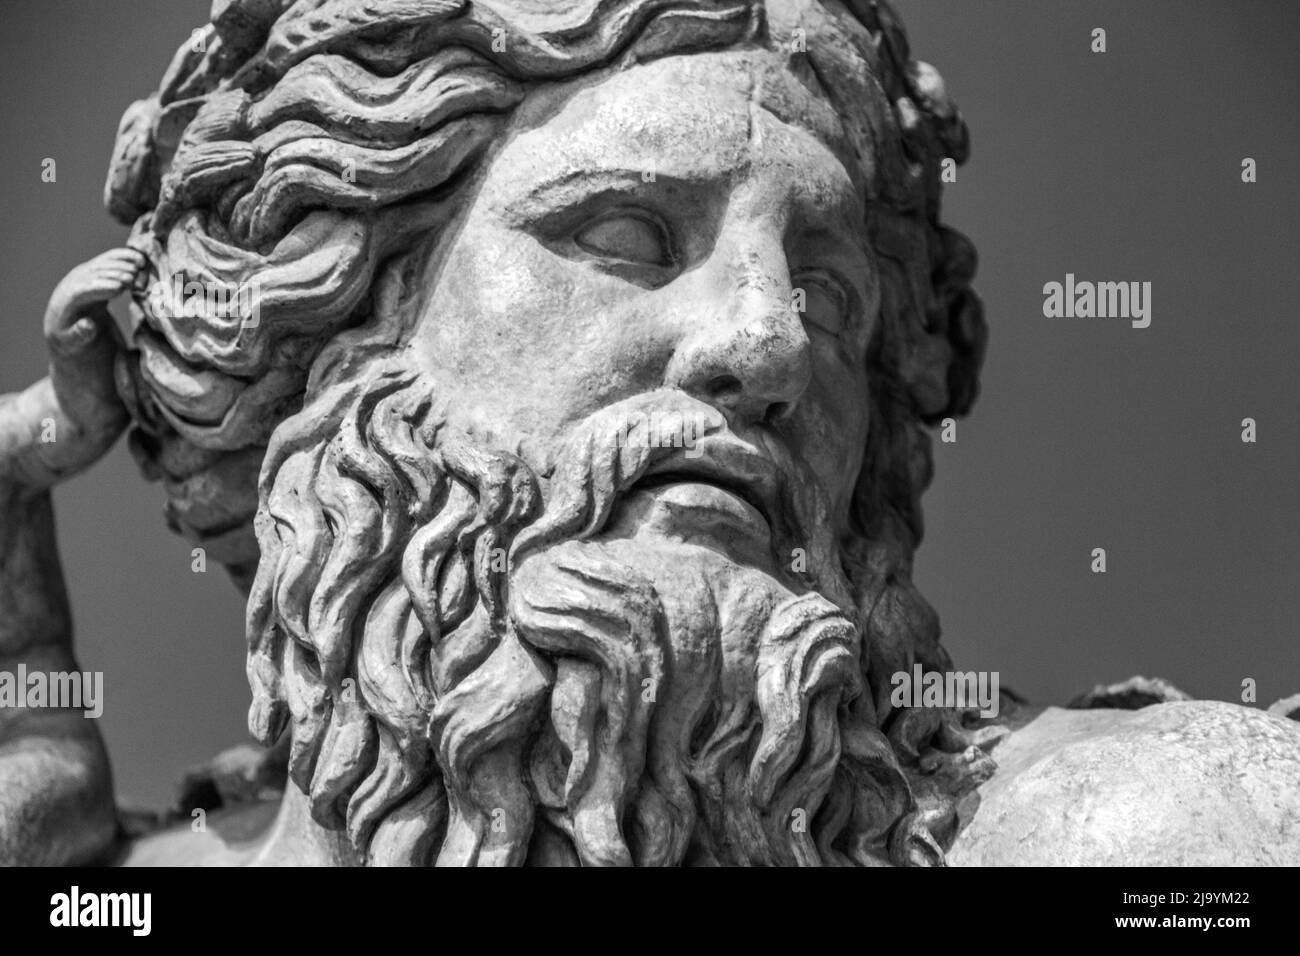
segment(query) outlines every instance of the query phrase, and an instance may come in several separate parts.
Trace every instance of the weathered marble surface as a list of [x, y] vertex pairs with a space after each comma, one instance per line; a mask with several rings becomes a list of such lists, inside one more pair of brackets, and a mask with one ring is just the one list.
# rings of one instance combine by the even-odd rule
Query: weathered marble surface
[[1139, 866], [1300, 865], [1300, 797], [1300, 736], [1295, 722], [1256, 710], [1215, 700], [1155, 704], [1135, 711], [1105, 709], [1081, 711], [1050, 708], [1025, 714], [1019, 728], [993, 750], [999, 771], [979, 791], [979, 806], [948, 857], [949, 865]]
[[[199, 44], [182, 45], [155, 94], [127, 110], [109, 172], [107, 207], [132, 230], [126, 245], [70, 272], [45, 315], [51, 377], [0, 405], [0, 662], [72, 668], [72, 633], [51, 527], [48, 487], [96, 460], [124, 431], [145, 475], [165, 487], [168, 524], [225, 566], [248, 600], [249, 729], [269, 754], [231, 753], [187, 782], [173, 823], [159, 830], [114, 821], [110, 776], [95, 725], [69, 712], [0, 713], [0, 861], [242, 865], [595, 865], [1296, 862], [1300, 724], [1225, 704], [1165, 703], [1138, 710], [1021, 711], [1006, 726], [980, 725], [956, 708], [891, 704], [893, 673], [951, 671], [935, 614], [910, 582], [931, 462], [927, 428], [971, 409], [987, 337], [969, 241], [940, 222], [940, 162], [966, 159], [967, 131], [936, 70], [915, 59], [894, 12], [880, 1], [406, 0], [218, 0]], [[104, 304], [123, 290], [134, 300], [131, 333], [120, 342]]]

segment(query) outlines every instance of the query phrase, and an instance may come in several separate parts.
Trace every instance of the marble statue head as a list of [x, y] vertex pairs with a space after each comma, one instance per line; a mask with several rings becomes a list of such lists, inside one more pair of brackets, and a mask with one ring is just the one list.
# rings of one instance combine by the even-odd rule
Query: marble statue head
[[963, 743], [962, 713], [890, 707], [889, 675], [910, 668], [948, 669], [935, 615], [910, 582], [931, 458], [926, 427], [969, 410], [986, 339], [970, 243], [938, 222], [941, 165], [965, 160], [967, 133], [935, 70], [912, 58], [899, 21], [884, 0], [372, 0], [223, 0], [210, 25], [182, 46], [156, 93], [125, 115], [106, 196], [151, 264], [118, 387], [136, 422], [131, 444], [147, 473], [165, 481], [171, 524], [225, 563], [246, 592], [251, 731], [267, 745], [291, 733], [290, 775], [320, 826], [343, 831], [369, 863], [940, 863], [956, 800], [987, 768]]

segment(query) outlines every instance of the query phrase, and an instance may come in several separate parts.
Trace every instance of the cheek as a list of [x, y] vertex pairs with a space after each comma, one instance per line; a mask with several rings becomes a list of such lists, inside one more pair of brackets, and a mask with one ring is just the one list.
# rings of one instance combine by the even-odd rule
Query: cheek
[[527, 242], [506, 242], [504, 238], [467, 229], [441, 262], [436, 274], [425, 279], [437, 289], [422, 320], [427, 339], [435, 348], [435, 356], [444, 366], [493, 374], [512, 373], [543, 358], [564, 341], [552, 333], [557, 326], [572, 323], [572, 304], [578, 292], [570, 278], [545, 266], [545, 251]]
[[465, 229], [434, 275], [426, 278], [437, 290], [426, 307], [416, 339], [436, 377], [457, 394], [476, 401], [494, 420], [531, 434], [520, 437], [546, 438], [611, 401], [658, 385], [668, 353], [652, 292], [630, 293], [627, 283], [600, 274], [581, 263], [561, 259], [532, 239], [509, 230]]
[[814, 345], [814, 376], [789, 427], [791, 446], [813, 470], [831, 501], [833, 512], [838, 515], [845, 513], [863, 460], [869, 427], [869, 394], [865, 368], [846, 365], [836, 350]]

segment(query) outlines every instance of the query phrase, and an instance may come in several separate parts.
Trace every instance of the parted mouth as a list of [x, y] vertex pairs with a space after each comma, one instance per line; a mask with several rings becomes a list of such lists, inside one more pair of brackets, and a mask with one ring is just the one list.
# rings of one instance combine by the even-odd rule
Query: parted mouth
[[634, 483], [630, 491], [646, 491], [681, 483], [703, 484], [715, 487], [740, 499], [754, 509], [774, 534], [781, 527], [779, 501], [780, 475], [774, 462], [734, 437], [710, 436], [699, 441], [692, 450], [676, 452], [652, 464], [638, 481]]

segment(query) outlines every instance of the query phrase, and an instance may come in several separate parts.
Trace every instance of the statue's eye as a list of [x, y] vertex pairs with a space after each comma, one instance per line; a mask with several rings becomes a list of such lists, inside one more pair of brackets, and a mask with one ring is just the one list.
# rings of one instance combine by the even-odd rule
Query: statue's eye
[[802, 290], [802, 303], [796, 294], [796, 306], [802, 304], [803, 318], [814, 326], [832, 335], [838, 335], [844, 331], [849, 317], [849, 298], [840, 282], [828, 273], [817, 270], [800, 274], [793, 279], [796, 290]]
[[666, 227], [647, 213], [622, 210], [601, 217], [583, 226], [574, 236], [574, 242], [583, 250], [593, 255], [634, 264], [666, 267], [674, 263], [674, 255]]

